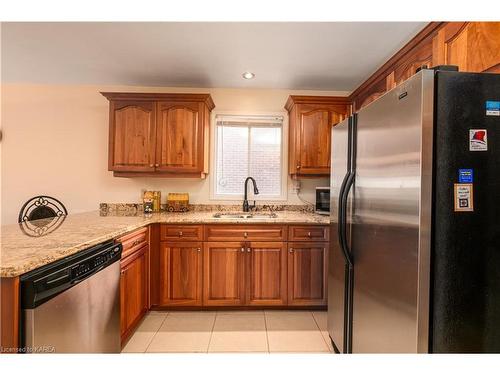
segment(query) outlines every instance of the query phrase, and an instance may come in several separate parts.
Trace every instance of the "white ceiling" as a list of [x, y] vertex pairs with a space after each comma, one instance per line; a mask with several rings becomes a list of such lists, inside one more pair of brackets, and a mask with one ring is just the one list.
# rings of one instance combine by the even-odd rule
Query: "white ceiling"
[[[2, 82], [68, 84], [105, 84], [155, 86], [283, 88], [352, 91], [424, 27], [425, 22], [365, 22], [295, 23], [98, 23], [2, 23]], [[240, 76], [245, 70], [256, 74], [254, 80], [245, 80]]]

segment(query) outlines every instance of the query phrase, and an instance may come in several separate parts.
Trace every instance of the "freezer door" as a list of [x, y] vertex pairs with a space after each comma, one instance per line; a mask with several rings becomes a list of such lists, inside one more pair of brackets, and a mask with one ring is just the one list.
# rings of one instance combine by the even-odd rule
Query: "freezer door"
[[328, 259], [329, 264], [328, 283], [328, 304], [327, 325], [330, 337], [338, 351], [342, 353], [346, 352], [345, 321], [347, 318], [345, 308], [346, 294], [346, 265], [343, 253], [339, 243], [338, 230], [338, 217], [340, 188], [343, 180], [347, 172], [348, 142], [349, 120], [347, 119], [332, 128], [331, 147], [331, 171], [330, 194], [330, 228], [331, 232], [330, 241], [330, 247]]
[[356, 173], [354, 191], [354, 209], [351, 239], [354, 267], [353, 324], [352, 353], [401, 353], [424, 352], [428, 350], [429, 253], [430, 237], [432, 167], [432, 128], [433, 72], [425, 69], [358, 112]]
[[[499, 220], [500, 194], [500, 117], [494, 112], [487, 113], [488, 105], [500, 102], [500, 74], [482, 73], [438, 72], [436, 80], [436, 139], [447, 141], [436, 143], [435, 176], [435, 199], [434, 214], [435, 220], [432, 261], [433, 272], [432, 285], [432, 328], [431, 351], [437, 353], [500, 353], [500, 225]], [[460, 183], [470, 183], [470, 205], [461, 206], [462, 200], [454, 194]], [[460, 178], [460, 171], [470, 171], [469, 180]]]

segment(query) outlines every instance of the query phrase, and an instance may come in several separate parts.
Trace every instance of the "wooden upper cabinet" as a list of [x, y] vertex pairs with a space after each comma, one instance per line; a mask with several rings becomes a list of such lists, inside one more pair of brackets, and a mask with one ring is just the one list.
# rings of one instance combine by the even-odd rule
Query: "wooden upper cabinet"
[[156, 152], [157, 170], [172, 172], [195, 172], [202, 173], [204, 169], [203, 160], [203, 124], [199, 121], [202, 117], [203, 104], [196, 103], [158, 102], [157, 135], [157, 143]]
[[453, 22], [448, 24], [439, 30], [434, 41], [434, 65], [448, 64], [459, 66], [459, 71], [472, 72], [489, 72], [500, 73], [500, 22]]
[[386, 92], [415, 74], [416, 70], [422, 66], [433, 67], [441, 65], [457, 65], [460, 72], [483, 72], [500, 73], [500, 22], [431, 22], [390, 59], [384, 64], [370, 77], [355, 90], [350, 96], [355, 111], [371, 103]]
[[209, 94], [156, 94], [134, 93], [102, 93], [110, 102], [109, 160], [108, 169], [114, 172], [114, 176], [133, 177], [145, 176], [170, 177], [204, 177], [208, 172], [210, 111], [214, 108], [214, 104]]
[[302, 177], [329, 176], [330, 172], [331, 145], [331, 128], [349, 115], [350, 111], [350, 103], [347, 97], [296, 96], [295, 96], [290, 96], [285, 106], [289, 113], [289, 174], [295, 177]]
[[137, 101], [117, 101], [110, 104], [110, 121], [109, 144], [110, 148], [109, 159], [109, 169], [115, 171], [154, 172], [155, 132], [155, 118], [154, 103]]

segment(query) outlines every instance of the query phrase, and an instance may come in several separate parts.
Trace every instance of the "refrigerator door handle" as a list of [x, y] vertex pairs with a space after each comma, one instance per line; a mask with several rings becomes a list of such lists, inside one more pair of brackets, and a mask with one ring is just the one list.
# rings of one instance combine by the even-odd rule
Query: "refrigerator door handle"
[[349, 180], [351, 174], [352, 173], [348, 171], [345, 176], [341, 185], [339, 197], [338, 208], [338, 235], [339, 245], [342, 251], [346, 264], [352, 267], [352, 263], [349, 255], [345, 246], [346, 242], [345, 235], [345, 217], [346, 219], [345, 211], [345, 207], [344, 202], [347, 202], [347, 198], [344, 198], [347, 184]]
[[354, 181], [355, 173], [351, 171], [346, 176], [346, 183], [342, 192], [341, 196], [342, 200], [341, 204], [342, 220], [342, 225], [339, 226], [342, 232], [338, 234], [341, 242], [341, 247], [343, 251], [346, 262], [351, 269], [353, 266], [353, 262], [352, 258], [351, 253], [347, 239], [347, 235], [346, 230], [347, 203], [350, 190], [352, 188]]

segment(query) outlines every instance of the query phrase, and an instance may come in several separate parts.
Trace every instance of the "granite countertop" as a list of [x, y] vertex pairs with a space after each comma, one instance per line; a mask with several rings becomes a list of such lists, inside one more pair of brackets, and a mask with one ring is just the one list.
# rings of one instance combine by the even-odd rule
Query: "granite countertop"
[[[229, 224], [242, 223], [249, 224], [264, 223], [329, 224], [329, 217], [308, 212], [296, 211], [284, 211], [276, 212], [276, 218], [240, 219], [230, 218], [213, 218], [214, 211], [178, 213], [155, 213], [147, 215], [135, 212], [115, 213], [103, 213], [99, 211], [92, 212], [70, 215], [45, 223], [40, 220], [35, 222], [30, 222], [28, 227], [21, 227], [17, 224], [1, 226], [0, 277], [15, 277], [70, 255], [94, 245], [120, 236], [126, 233], [152, 223], [213, 224]], [[39, 235], [41, 230], [46, 230], [43, 235]], [[46, 224], [38, 227], [37, 223]]]

